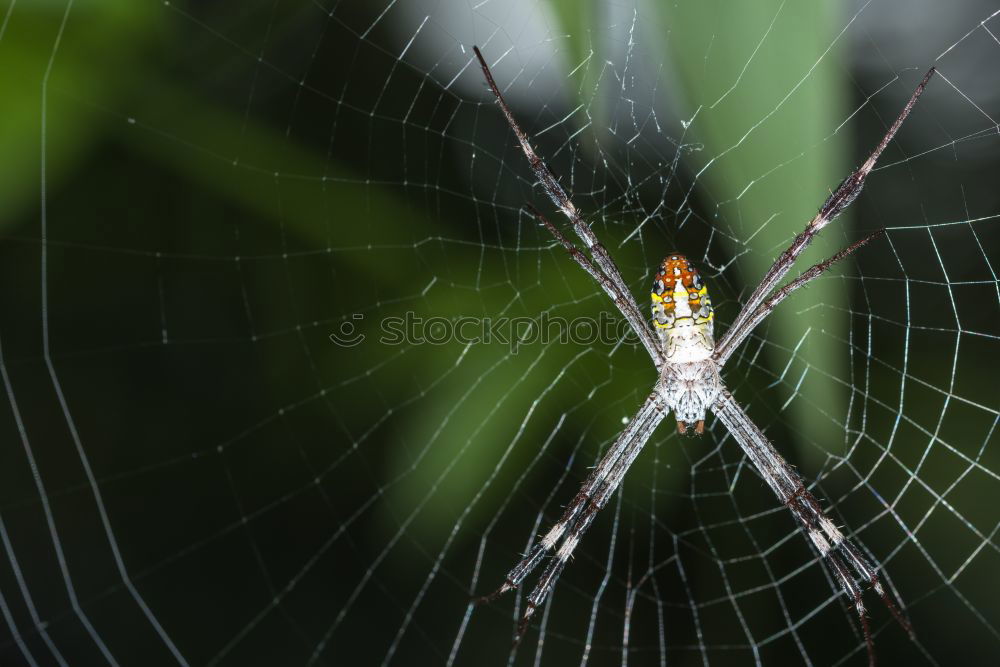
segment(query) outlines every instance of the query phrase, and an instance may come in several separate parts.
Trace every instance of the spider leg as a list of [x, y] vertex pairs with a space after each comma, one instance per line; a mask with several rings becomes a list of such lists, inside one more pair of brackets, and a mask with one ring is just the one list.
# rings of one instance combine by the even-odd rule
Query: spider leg
[[653, 410], [640, 410], [634, 420], [639, 426], [608, 474], [604, 483], [586, 497], [577, 496], [573, 504], [578, 508], [571, 520], [573, 524], [553, 557], [549, 562], [527, 599], [525, 610], [519, 622], [514, 644], [520, 641], [533, 614], [550, 593], [583, 535], [587, 530], [600, 510], [604, 508], [618, 487], [638, 455], [656, 428], [666, 415], [666, 411], [660, 408], [654, 396], [647, 400], [647, 404], [653, 404]]
[[787, 273], [795, 261], [816, 235], [854, 201], [860, 193], [869, 174], [880, 156], [898, 131], [936, 70], [932, 67], [925, 75], [912, 94], [908, 102], [875, 149], [863, 165], [846, 178], [828, 198], [805, 228], [779, 256], [754, 290], [727, 332], [719, 342], [719, 347], [728, 347], [730, 337], [735, 333], [742, 331], [765, 299]]
[[665, 414], [659, 395], [653, 392], [646, 400], [606, 454], [588, 476], [576, 495], [568, 505], [560, 518], [538, 543], [534, 545], [526, 556], [512, 568], [499, 588], [490, 594], [478, 598], [479, 603], [488, 602], [508, 591], [517, 588], [537, 566], [546, 554], [560, 542], [565, 534], [575, 526], [577, 518], [599, 492], [605, 479], [618, 473], [621, 467], [617, 466], [623, 455], [627, 455], [634, 446], [641, 449]]
[[797, 473], [782, 457], [727, 390], [723, 390], [712, 409], [736, 441], [781, 502], [787, 506], [819, 553], [824, 558], [846, 594], [853, 602], [861, 624], [869, 656], [870, 664], [874, 665], [874, 645], [862, 599], [862, 590], [857, 584], [851, 572], [874, 589], [897, 622], [912, 636], [912, 627], [898, 607], [889, 597], [878, 576], [878, 571], [852, 542], [845, 537], [823, 510], [818, 500], [810, 493]]
[[[527, 135], [517, 122], [512, 112], [506, 103], [480, 50], [475, 45], [473, 49], [488, 85], [494, 96], [504, 116], [515, 135], [536, 177], [552, 201], [569, 219], [574, 230], [590, 252], [596, 264], [611, 283], [615, 285], [622, 301], [627, 307], [618, 306], [626, 319], [632, 322], [634, 315], [640, 312], [617, 266], [606, 249], [598, 240], [592, 229], [582, 218], [566, 192], [547, 165], [535, 152], [531, 145]], [[662, 363], [662, 355], [656, 346], [649, 350], [658, 369]], [[638, 334], [642, 340], [642, 334]]]
[[655, 363], [659, 367], [662, 353], [661, 347], [654, 337], [651, 330], [637, 310], [630, 293], [623, 294], [620, 286], [612, 281], [592, 264], [589, 259], [531, 204], [526, 204], [525, 208], [547, 228], [550, 233], [566, 250], [570, 255], [604, 290], [612, 300], [629, 323], [632, 329], [646, 348]]
[[755, 313], [742, 324], [740, 331], [731, 326], [722, 342], [717, 346], [713, 356], [720, 367], [725, 364], [729, 357], [763, 320], [775, 309], [777, 305], [792, 293], [818, 277], [835, 263], [845, 258], [877, 237], [884, 234], [886, 230], [882, 229], [848, 246], [824, 261], [814, 265], [805, 271], [797, 278], [775, 292], [761, 304]]

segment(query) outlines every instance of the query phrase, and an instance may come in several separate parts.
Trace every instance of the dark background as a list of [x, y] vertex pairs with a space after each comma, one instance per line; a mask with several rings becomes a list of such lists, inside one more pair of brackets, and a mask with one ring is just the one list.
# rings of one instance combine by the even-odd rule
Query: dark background
[[[642, 308], [652, 266], [671, 249], [690, 255], [711, 287], [721, 333], [769, 262], [885, 130], [929, 64], [941, 69], [859, 200], [808, 257], [814, 260], [876, 228], [890, 232], [788, 303], [733, 359], [724, 379], [882, 570], [915, 624], [916, 643], [895, 625], [873, 592], [867, 595], [879, 656], [891, 664], [984, 664], [998, 649], [997, 423], [998, 233], [1000, 23], [989, 3], [784, 6], [681, 2], [667, 8], [615, 3], [523, 2], [484, 6], [353, 2], [146, 3], [76, 1], [1, 7], [0, 350], [6, 399], [0, 403], [1, 663], [6, 664], [218, 664], [508, 664], [620, 664], [865, 664], [865, 651], [853, 612], [814, 553], [718, 424], [699, 440], [660, 430], [588, 535], [519, 650], [509, 649], [520, 601], [514, 595], [475, 609], [468, 599], [494, 589], [534, 535], [546, 529], [656, 379], [642, 349], [613, 344], [444, 344], [381, 345], [377, 323], [390, 316], [577, 318], [609, 309], [603, 295], [519, 207], [529, 200], [555, 218], [470, 61], [472, 43], [482, 45], [517, 113], [616, 259]], [[366, 341], [345, 349], [329, 337], [354, 322]]]

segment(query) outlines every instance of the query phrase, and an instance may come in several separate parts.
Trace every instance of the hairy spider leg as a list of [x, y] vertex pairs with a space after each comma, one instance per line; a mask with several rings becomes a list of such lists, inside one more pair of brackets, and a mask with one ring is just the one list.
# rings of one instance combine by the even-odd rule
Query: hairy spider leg
[[614, 475], [620, 468], [618, 464], [635, 447], [637, 452], [650, 436], [653, 429], [666, 414], [659, 395], [654, 393], [649, 396], [606, 454], [588, 476], [559, 519], [543, 537], [530, 549], [528, 554], [508, 573], [503, 584], [493, 593], [479, 598], [478, 602], [487, 602], [519, 586], [541, 561], [563, 538], [566, 532], [571, 529], [584, 509], [599, 493], [607, 478]]
[[718, 345], [716, 356], [729, 355], [733, 337], [740, 336], [747, 326], [747, 322], [790, 269], [792, 265], [818, 233], [848, 207], [861, 193], [868, 175], [911, 111], [936, 70], [933, 66], [927, 72], [912, 94], [907, 103], [878, 145], [863, 165], [846, 178], [827, 199], [814, 217], [775, 261], [752, 293]]
[[[661, 362], [659, 347], [655, 341], [651, 332], [634, 310], [634, 302], [631, 295], [627, 290], [626, 286], [616, 283], [592, 263], [588, 257], [563, 235], [561, 231], [533, 206], [529, 202], [524, 208], [541, 223], [579, 266], [598, 283], [624, 316], [629, 323], [630, 327], [648, 349], [655, 351], [654, 364], [659, 367]], [[637, 328], [633, 320], [637, 318], [640, 326]]]
[[714, 355], [714, 360], [721, 367], [738, 347], [769, 314], [786, 298], [792, 293], [817, 278], [834, 264], [845, 258], [874, 239], [885, 234], [885, 230], [881, 229], [839, 251], [827, 259], [812, 266], [795, 279], [791, 281], [776, 291], [761, 304], [753, 315], [746, 320], [741, 330], [735, 333], [730, 329]]
[[666, 415], [666, 411], [658, 404], [658, 398], [654, 395], [649, 397], [634, 421], [641, 422], [634, 436], [606, 476], [606, 481], [592, 493], [585, 496], [578, 495], [570, 506], [574, 508], [570, 524], [563, 523], [559, 531], [560, 537], [569, 525], [569, 529], [554, 557], [550, 560], [527, 599], [525, 610], [519, 623], [515, 643], [520, 641], [534, 612], [550, 593], [583, 535], [592, 523], [598, 512], [605, 507], [655, 429]]
[[590, 252], [597, 266], [615, 287], [620, 299], [615, 301], [620, 311], [643, 343], [657, 368], [662, 364], [661, 354], [648, 333], [643, 333], [645, 326], [639, 310], [617, 266], [606, 249], [599, 241], [587, 222], [582, 217], [564, 189], [546, 164], [533, 149], [527, 135], [518, 123], [503, 97], [489, 67], [477, 46], [472, 47], [489, 87], [510, 127], [514, 133], [534, 175], [552, 201], [569, 220], [574, 231]]
[[870, 663], [874, 665], [874, 646], [862, 597], [862, 591], [850, 574], [847, 563], [859, 577], [873, 588], [899, 624], [912, 636], [912, 626], [889, 597], [881, 582], [877, 571], [854, 544], [847, 539], [826, 514], [813, 494], [808, 491], [801, 478], [777, 451], [728, 391], [723, 390], [713, 410], [781, 502], [789, 509], [812, 544], [831, 567], [845, 593], [851, 598], [862, 626]]

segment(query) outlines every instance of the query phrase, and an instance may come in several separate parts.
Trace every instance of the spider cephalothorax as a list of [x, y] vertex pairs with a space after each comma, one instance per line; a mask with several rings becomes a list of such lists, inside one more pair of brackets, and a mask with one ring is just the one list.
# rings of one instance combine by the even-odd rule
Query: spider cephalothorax
[[680, 434], [686, 433], [689, 424], [694, 424], [697, 435], [703, 433], [705, 414], [718, 396], [720, 383], [717, 366], [712, 357], [715, 347], [713, 333], [714, 314], [707, 288], [694, 266], [682, 254], [672, 253], [663, 260], [654, 279], [651, 295], [654, 326], [659, 336], [664, 358], [658, 389], [668, 408], [674, 412]]

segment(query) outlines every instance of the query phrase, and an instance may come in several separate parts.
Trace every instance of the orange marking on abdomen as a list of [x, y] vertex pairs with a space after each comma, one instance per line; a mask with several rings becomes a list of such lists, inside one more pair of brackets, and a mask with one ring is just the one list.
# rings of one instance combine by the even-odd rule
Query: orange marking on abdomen
[[[699, 291], [702, 285], [699, 273], [683, 254], [671, 253], [662, 262], [654, 280], [653, 292], [662, 296], [665, 291], [672, 296], [673, 289], [678, 279], [689, 294], [689, 302], [694, 306], [700, 303]], [[665, 302], [664, 307], [673, 307], [672, 301], [669, 305]], [[658, 290], [662, 284], [662, 290]]]

